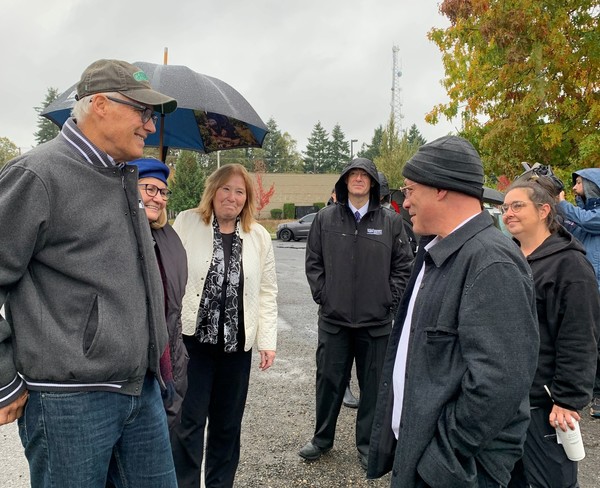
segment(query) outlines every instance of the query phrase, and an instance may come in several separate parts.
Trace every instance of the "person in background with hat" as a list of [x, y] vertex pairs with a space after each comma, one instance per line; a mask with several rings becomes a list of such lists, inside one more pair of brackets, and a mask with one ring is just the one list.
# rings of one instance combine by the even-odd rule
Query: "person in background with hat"
[[[577, 171], [572, 174], [573, 184], [573, 190], [575, 194], [576, 206], [566, 200], [564, 190], [558, 194], [558, 206], [559, 212], [564, 218], [563, 225], [583, 244], [586, 251], [586, 256], [594, 268], [599, 290], [600, 290], [600, 168], [590, 168]], [[590, 413], [594, 417], [600, 417], [600, 342], [593, 396]]]
[[366, 158], [355, 158], [343, 170], [335, 186], [338, 203], [320, 209], [313, 222], [306, 246], [306, 275], [315, 302], [319, 305], [316, 385], [316, 423], [312, 439], [299, 450], [299, 456], [308, 461], [316, 461], [333, 447], [337, 421], [350, 375], [353, 361], [355, 361], [360, 394], [356, 423], [356, 443], [359, 464], [366, 469], [378, 384], [393, 317], [409, 277], [411, 258], [407, 240], [401, 220], [393, 218], [393, 213], [380, 206], [380, 187], [376, 165]]
[[123, 164], [143, 156], [144, 139], [155, 130], [156, 112], [168, 113], [176, 109], [177, 101], [153, 90], [144, 72], [124, 61], [103, 59], [86, 68], [77, 87], [77, 101], [69, 118], [56, 138], [10, 161], [0, 172], [0, 306], [4, 303], [7, 317], [0, 317], [0, 425], [19, 419], [19, 431], [30, 469], [32, 488], [59, 487], [103, 488], [108, 481], [118, 486], [177, 487], [161, 393], [160, 359], [167, 343], [163, 289], [147, 218], [139, 200], [137, 168]]
[[417, 244], [418, 246], [417, 239], [412, 229], [410, 222], [406, 222], [403, 217], [397, 203], [391, 201], [391, 197], [388, 180], [383, 172], [379, 171], [378, 173], [378, 177], [380, 185], [380, 190], [381, 206], [392, 211], [400, 218], [405, 230], [409, 242], [412, 255], [416, 254]]
[[168, 188], [169, 167], [160, 160], [153, 158], [141, 158], [128, 164], [137, 166], [139, 179], [138, 186], [154, 242], [154, 248], [164, 288], [165, 312], [169, 340], [160, 360], [160, 371], [165, 387], [162, 392], [163, 402], [167, 415], [168, 424], [171, 429], [178, 417], [187, 388], [187, 370], [188, 356], [183, 342], [181, 317], [182, 303], [188, 276], [186, 252], [179, 237], [168, 222], [166, 207], [170, 192]]
[[506, 486], [514, 464], [521, 456], [529, 418], [529, 392], [537, 365], [539, 342], [536, 315], [534, 286], [531, 271], [518, 247], [494, 226], [491, 216], [481, 208], [484, 176], [482, 163], [476, 150], [467, 140], [456, 136], [446, 136], [422, 146], [403, 168], [405, 208], [410, 213], [415, 233], [422, 236], [412, 275], [395, 319], [384, 364], [370, 446], [368, 478], [379, 477], [392, 469], [391, 486], [404, 488], [423, 487], [447, 488]]

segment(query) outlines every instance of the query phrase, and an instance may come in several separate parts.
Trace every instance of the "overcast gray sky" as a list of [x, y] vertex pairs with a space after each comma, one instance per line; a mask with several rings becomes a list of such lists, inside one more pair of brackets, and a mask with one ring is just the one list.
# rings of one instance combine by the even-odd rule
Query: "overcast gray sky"
[[0, 127], [0, 137], [7, 137], [24, 150], [34, 145], [37, 117], [33, 107], [41, 105], [50, 86], [62, 92], [78, 80], [83, 70], [96, 59], [105, 58], [162, 63], [164, 47], [168, 47], [168, 64], [185, 65], [198, 72], [222, 79], [238, 90], [251, 104], [265, 122], [271, 117], [298, 142], [298, 148], [303, 149], [314, 126], [319, 120], [329, 133], [338, 122], [348, 139], [358, 139], [355, 149], [370, 141], [377, 126], [386, 124], [391, 111], [392, 47], [398, 44], [402, 70], [403, 128], [415, 123], [426, 139], [431, 140], [457, 129], [456, 123], [442, 122], [434, 126], [425, 123], [424, 116], [436, 104], [448, 100], [442, 85], [443, 69], [439, 49], [425, 37], [430, 28], [448, 26], [447, 20], [438, 13], [438, 2], [434, 0], [253, 0], [226, 0], [208, 2], [204, 0], [103, 0], [3, 0], [2, 5], [3, 22], [0, 37], [3, 58], [0, 90], [4, 98]]

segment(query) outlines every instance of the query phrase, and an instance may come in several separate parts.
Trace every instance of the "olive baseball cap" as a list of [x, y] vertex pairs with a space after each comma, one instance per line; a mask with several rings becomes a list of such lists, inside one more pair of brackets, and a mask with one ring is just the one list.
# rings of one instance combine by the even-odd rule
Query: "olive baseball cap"
[[156, 112], [163, 113], [173, 112], [177, 106], [176, 100], [152, 89], [150, 82], [146, 74], [138, 67], [125, 61], [106, 59], [102, 59], [93, 63], [85, 69], [77, 86], [76, 100], [98, 93], [117, 92], [141, 104], [153, 107]]

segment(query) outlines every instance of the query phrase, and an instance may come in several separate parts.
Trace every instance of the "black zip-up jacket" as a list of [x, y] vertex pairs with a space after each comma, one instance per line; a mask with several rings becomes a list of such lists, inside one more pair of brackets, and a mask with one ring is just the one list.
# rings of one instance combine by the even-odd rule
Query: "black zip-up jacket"
[[[401, 219], [380, 206], [378, 177], [375, 165], [369, 159], [357, 158], [345, 168], [336, 184], [337, 203], [321, 209], [314, 219], [308, 238], [306, 250], [306, 274], [314, 300], [319, 306], [320, 321], [339, 326], [354, 327], [368, 327], [387, 326], [387, 333], [410, 275], [412, 255]], [[348, 172], [356, 168], [362, 169], [370, 175], [372, 183], [368, 211], [358, 224], [348, 206], [348, 193], [345, 180]]]
[[591, 399], [596, 368], [598, 335], [600, 331], [600, 295], [592, 266], [586, 258], [583, 246], [564, 228], [560, 227], [559, 231], [546, 239], [527, 259], [531, 267], [535, 284], [540, 340], [540, 350], [538, 364], [530, 395], [531, 407], [549, 407], [552, 403], [543, 386], [547, 384], [557, 405], [573, 410], [579, 410], [585, 407]]

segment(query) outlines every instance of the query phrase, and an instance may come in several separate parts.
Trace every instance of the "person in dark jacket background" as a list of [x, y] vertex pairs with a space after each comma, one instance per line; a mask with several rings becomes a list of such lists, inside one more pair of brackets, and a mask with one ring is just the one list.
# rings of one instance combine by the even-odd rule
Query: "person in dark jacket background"
[[[551, 193], [552, 184], [541, 178], [535, 181], [514, 183], [507, 191], [502, 209], [505, 226], [518, 242], [532, 269], [535, 285], [540, 341], [539, 361], [530, 394], [531, 416], [522, 460], [516, 465], [510, 488], [528, 487], [568, 488], [577, 486], [577, 463], [568, 459], [562, 446], [556, 442], [555, 428], [574, 429], [580, 417], [578, 412], [591, 401], [595, 374], [600, 317], [600, 299], [592, 266], [586, 258], [583, 246], [557, 222], [555, 198]], [[544, 386], [549, 388], [550, 397]]]
[[[570, 232], [585, 246], [587, 260], [591, 262], [595, 272], [599, 290], [600, 290], [600, 168], [589, 168], [576, 171], [572, 174], [573, 184], [573, 190], [575, 194], [576, 206], [566, 200], [564, 191], [558, 195], [559, 202], [558, 207], [560, 212], [564, 218], [564, 226]], [[590, 413], [594, 417], [600, 417], [600, 343], [592, 403]]]
[[335, 187], [338, 202], [319, 211], [313, 222], [306, 246], [306, 274], [314, 300], [319, 305], [316, 388], [316, 425], [313, 438], [298, 453], [305, 460], [316, 460], [333, 447], [336, 425], [353, 360], [355, 360], [360, 393], [356, 424], [356, 442], [360, 464], [366, 469], [370, 435], [381, 368], [393, 317], [405, 287], [410, 272], [411, 254], [401, 220], [392, 218], [394, 214], [380, 206], [380, 188], [376, 166], [371, 160], [357, 157], [345, 167]]
[[404, 167], [404, 207], [410, 213], [415, 233], [422, 236], [413, 271], [398, 311], [386, 354], [370, 445], [367, 478], [380, 477], [392, 469], [391, 486], [395, 488], [453, 488], [507, 486], [514, 463], [520, 458], [529, 419], [529, 392], [536, 368], [539, 345], [536, 318], [534, 288], [530, 269], [516, 246], [494, 226], [491, 216], [481, 208], [484, 176], [482, 163], [476, 150], [466, 139], [448, 135], [422, 146]]
[[172, 427], [179, 413], [187, 387], [187, 370], [188, 356], [183, 342], [181, 317], [182, 303], [187, 281], [187, 256], [180, 239], [168, 222], [166, 210], [166, 205], [170, 192], [168, 188], [168, 179], [170, 171], [167, 165], [155, 158], [142, 158], [129, 163], [138, 167], [139, 185], [140, 193], [151, 228], [155, 252], [164, 288], [165, 310], [169, 341], [160, 359], [160, 370], [165, 386], [162, 392], [163, 402], [167, 415], [168, 425]]

